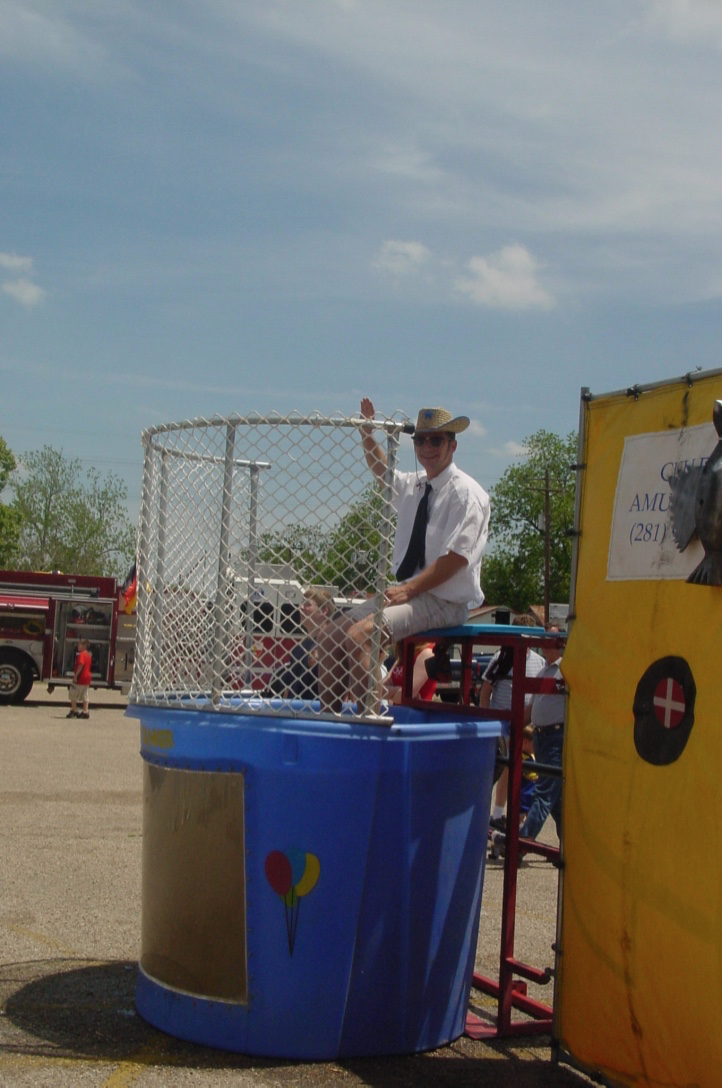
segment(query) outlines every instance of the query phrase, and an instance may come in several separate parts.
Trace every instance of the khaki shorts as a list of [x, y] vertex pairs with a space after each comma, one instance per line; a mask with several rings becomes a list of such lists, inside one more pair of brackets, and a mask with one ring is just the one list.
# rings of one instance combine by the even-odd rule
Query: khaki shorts
[[[404, 604], [387, 606], [383, 610], [383, 624], [386, 633], [391, 642], [397, 642], [410, 635], [437, 628], [462, 626], [468, 617], [468, 607], [464, 604], [446, 601], [428, 592], [423, 593]], [[346, 615], [351, 622], [355, 622], [372, 614], [376, 607], [376, 598], [371, 598], [361, 604], [350, 609]]]
[[89, 685], [78, 685], [73, 683], [69, 687], [69, 696], [71, 701], [78, 703], [82, 703], [87, 702], [89, 690]]

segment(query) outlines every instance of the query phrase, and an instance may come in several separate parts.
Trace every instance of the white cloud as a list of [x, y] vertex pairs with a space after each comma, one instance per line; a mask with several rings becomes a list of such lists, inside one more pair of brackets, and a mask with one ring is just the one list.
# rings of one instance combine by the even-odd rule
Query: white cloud
[[556, 301], [539, 283], [537, 277], [538, 263], [524, 245], [516, 244], [503, 247], [500, 251], [487, 257], [474, 257], [467, 263], [471, 276], [457, 279], [454, 286], [461, 292], [468, 294], [474, 303], [491, 308], [513, 310], [551, 309]]
[[13, 253], [0, 253], [0, 267], [10, 270], [17, 273], [31, 273], [34, 260], [30, 257], [21, 256]]
[[469, 427], [465, 433], [465, 434], [476, 437], [482, 437], [486, 435], [487, 431], [486, 427], [477, 420], [471, 418]]
[[2, 291], [6, 293], [28, 309], [32, 309], [41, 302], [46, 297], [46, 292], [36, 284], [24, 277], [20, 277], [16, 279], [5, 281], [2, 285]]
[[[101, 101], [110, 110], [112, 142], [98, 160], [133, 167], [132, 156], [160, 146], [163, 155], [148, 154], [155, 165], [188, 163], [177, 192], [194, 207], [194, 190], [207, 193], [206, 166], [217, 157], [213, 141], [219, 135], [223, 168], [212, 172], [209, 204], [218, 208], [242, 191], [283, 197], [286, 215], [305, 193], [336, 209], [359, 243], [357, 252], [369, 253], [368, 231], [381, 221], [394, 238], [419, 238], [460, 268], [464, 253], [489, 253], [505, 238], [534, 238], [538, 251], [554, 256], [554, 285], [533, 271], [530, 294], [518, 296], [490, 285], [499, 268], [464, 269], [458, 288], [478, 305], [543, 311], [565, 294], [583, 298], [605, 292], [667, 299], [681, 282], [688, 298], [709, 297], [699, 253], [722, 228], [722, 144], [715, 110], [721, 90], [716, 46], [722, 39], [722, 0], [612, 0], [598, 5], [559, 0], [553, 11], [531, 0], [502, 5], [466, 0], [440, 5], [437, 0], [316, 0], [316, 16], [287, 0], [207, 0], [206, 4], [149, 5], [131, 0], [98, 8], [92, 0], [6, 0], [0, 7], [0, 47], [17, 67], [37, 67], [57, 80], [102, 78]], [[315, 270], [316, 281], [360, 294], [352, 280], [363, 262], [347, 262], [344, 241], [334, 227], [323, 238], [326, 258]], [[375, 272], [439, 285], [440, 264], [407, 250], [382, 249]], [[217, 118], [195, 137], [195, 154], [174, 153], [173, 136], [184, 138], [186, 126], [169, 124], [159, 141], [152, 126], [172, 101], [184, 115]], [[278, 144], [265, 123], [269, 103], [278, 103]], [[118, 73], [137, 81], [137, 90], [116, 99]], [[73, 172], [59, 169], [49, 182], [73, 185]], [[292, 272], [307, 291], [309, 260]], [[274, 218], [254, 209], [248, 221], [265, 224]], [[304, 179], [286, 193], [278, 177]], [[161, 108], [145, 110], [141, 102], [149, 93]], [[232, 119], [238, 138], [228, 139], [222, 127]], [[284, 265], [273, 253], [267, 276]]]
[[380, 253], [374, 263], [375, 266], [390, 274], [399, 277], [418, 273], [422, 267], [429, 261], [431, 255], [426, 246], [419, 242], [406, 242], [398, 240], [389, 240], [383, 243]]
[[722, 46], [722, 6], [718, 0], [648, 0], [650, 23], [659, 26], [673, 39]]
[[32, 309], [46, 298], [46, 291], [29, 278], [33, 272], [33, 258], [12, 253], [0, 252], [0, 268], [15, 274], [15, 278], [4, 280], [0, 286], [3, 292], [28, 309]]
[[406, 182], [410, 182], [436, 189], [447, 184], [447, 177], [428, 151], [421, 150], [415, 141], [408, 143], [396, 143], [384, 146], [377, 150], [369, 160], [372, 168], [380, 173], [395, 176]]
[[[15, 64], [19, 62], [42, 70], [45, 76], [48, 72], [69, 73], [76, 79], [101, 78], [114, 67], [113, 60], [114, 50], [110, 40], [106, 43], [100, 40], [103, 21], [96, 8], [85, 0], [72, 4], [60, 4], [45, 0], [4, 0], [0, 7], [0, 54]], [[133, 5], [125, 5], [124, 17], [129, 21], [134, 18]], [[118, 12], [111, 12], [108, 19], [115, 13], [118, 27]]]
[[506, 459], [526, 456], [528, 450], [526, 446], [513, 440], [509, 440], [500, 447], [492, 448], [488, 451], [492, 456]]
[[505, 442], [502, 448], [505, 455], [509, 456], [520, 457], [528, 455], [528, 447], [521, 443], [512, 440]]

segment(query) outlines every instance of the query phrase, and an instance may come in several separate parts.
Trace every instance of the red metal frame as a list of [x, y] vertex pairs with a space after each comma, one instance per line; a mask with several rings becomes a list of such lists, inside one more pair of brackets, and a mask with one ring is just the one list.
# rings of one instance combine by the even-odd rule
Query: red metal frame
[[[439, 705], [411, 698], [414, 646], [417, 642], [433, 640], [437, 644], [459, 645], [461, 657], [460, 701], [453, 709], [466, 716], [509, 721], [509, 772], [499, 968], [498, 980], [474, 973], [471, 986], [497, 999], [496, 1022], [486, 1021], [472, 1012], [467, 1013], [466, 1034], [475, 1039], [551, 1033], [553, 1025], [553, 1007], [527, 997], [526, 980], [545, 985], [552, 980], [552, 970], [538, 968], [518, 960], [514, 955], [517, 878], [520, 844], [525, 852], [542, 855], [558, 865], [560, 861], [560, 849], [519, 837], [525, 695], [542, 691], [543, 681], [526, 676], [526, 653], [528, 647], [564, 647], [565, 638], [557, 634], [548, 634], [540, 629], [506, 626], [469, 624], [458, 628], [421, 633], [407, 638], [404, 647], [404, 677], [402, 703], [428, 711]], [[511, 711], [483, 709], [471, 703], [472, 658], [475, 646], [514, 647]], [[512, 1020], [513, 1010], [526, 1014], [527, 1020]]]

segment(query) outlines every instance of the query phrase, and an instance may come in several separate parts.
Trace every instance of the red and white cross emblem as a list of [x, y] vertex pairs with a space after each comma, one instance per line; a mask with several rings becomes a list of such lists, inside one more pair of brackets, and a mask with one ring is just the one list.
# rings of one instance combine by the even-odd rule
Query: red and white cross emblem
[[668, 729], [676, 728], [680, 723], [686, 711], [686, 704], [683, 689], [679, 682], [669, 676], [659, 681], [654, 691], [653, 702], [655, 716], [661, 725]]

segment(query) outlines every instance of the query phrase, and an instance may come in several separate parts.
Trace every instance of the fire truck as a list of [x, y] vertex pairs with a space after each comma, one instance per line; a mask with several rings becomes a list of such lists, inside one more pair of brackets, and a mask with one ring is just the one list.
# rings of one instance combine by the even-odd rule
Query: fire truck
[[51, 692], [58, 686], [72, 683], [77, 644], [80, 639], [87, 638], [92, 659], [92, 686], [99, 688], [118, 688], [116, 669], [119, 609], [118, 585], [114, 578], [48, 573], [0, 570], [0, 704], [20, 703], [27, 697], [35, 680], [46, 681]]

